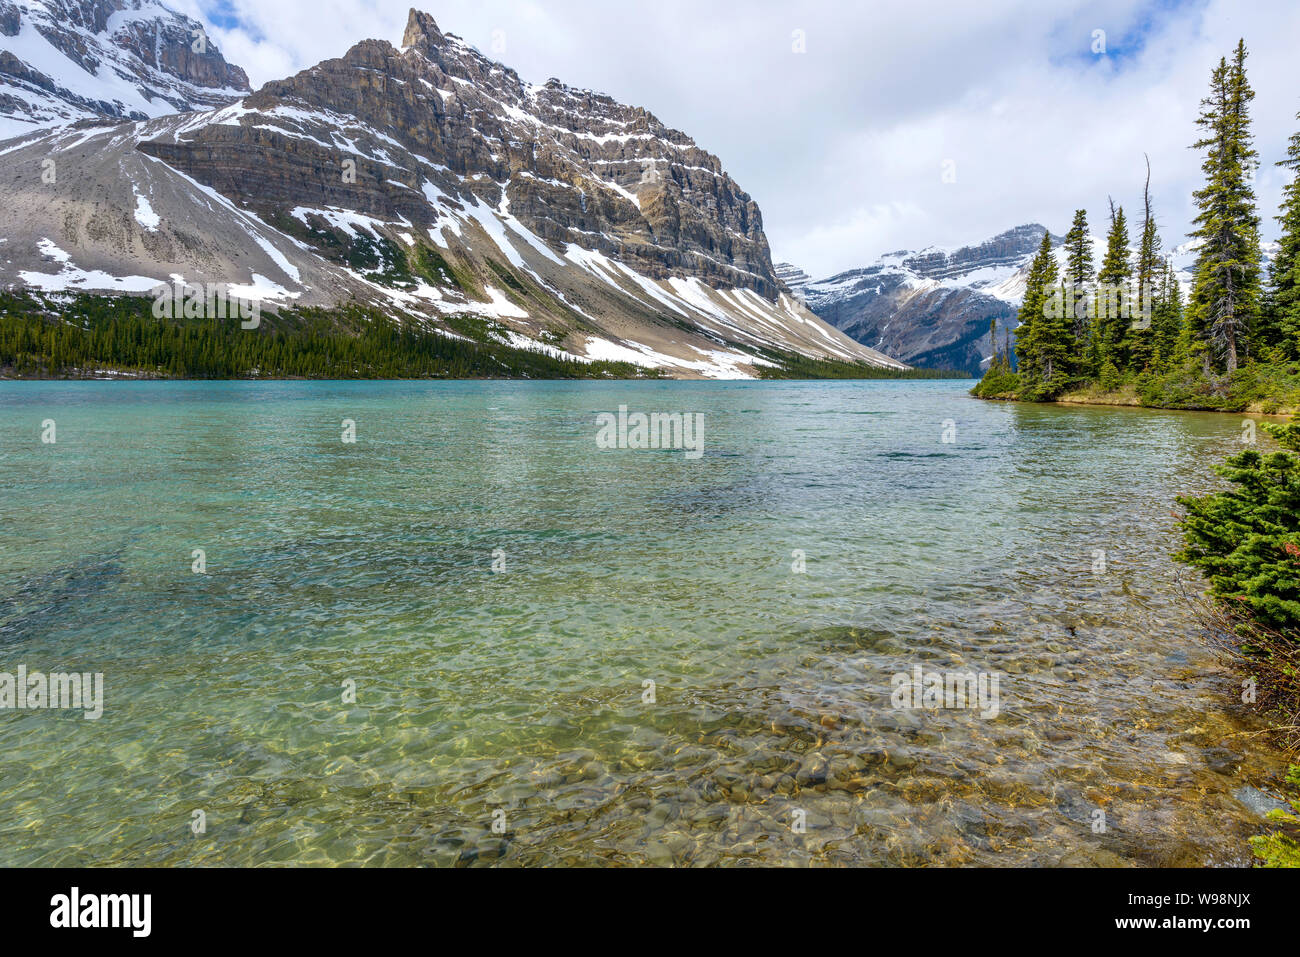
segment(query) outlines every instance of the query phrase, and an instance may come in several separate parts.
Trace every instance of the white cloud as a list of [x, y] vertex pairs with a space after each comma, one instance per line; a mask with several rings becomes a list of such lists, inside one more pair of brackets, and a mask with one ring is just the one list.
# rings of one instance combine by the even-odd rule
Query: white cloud
[[[1061, 232], [1079, 205], [1100, 222], [1108, 195], [1132, 208], [1140, 201], [1144, 152], [1151, 154], [1155, 198], [1167, 246], [1182, 242], [1191, 217], [1190, 196], [1200, 177], [1193, 122], [1212, 65], [1244, 36], [1249, 47], [1261, 172], [1258, 184], [1267, 237], [1283, 179], [1272, 166], [1298, 122], [1293, 48], [1300, 33], [1300, 7], [1291, 0], [1059, 0], [982, 0], [978, 3], [876, 0], [872, 4], [751, 0], [742, 6], [682, 0], [613, 4], [597, 0], [442, 0], [428, 6], [442, 27], [491, 52], [495, 30], [506, 46], [499, 58], [534, 82], [553, 76], [646, 108], [711, 151], [762, 207], [774, 257], [795, 262], [819, 278], [897, 248], [977, 242], [1014, 225], [1035, 220]], [[229, 59], [246, 68], [255, 86], [340, 55], [363, 37], [399, 42], [411, 0], [227, 0], [221, 7], [238, 15], [241, 29], [212, 31]], [[176, 0], [190, 14], [216, 8], [206, 0]], [[1109, 55], [1093, 55], [1094, 30], [1105, 30]], [[791, 52], [794, 30], [804, 31], [807, 53]], [[942, 181], [947, 160], [955, 164], [956, 182]]]

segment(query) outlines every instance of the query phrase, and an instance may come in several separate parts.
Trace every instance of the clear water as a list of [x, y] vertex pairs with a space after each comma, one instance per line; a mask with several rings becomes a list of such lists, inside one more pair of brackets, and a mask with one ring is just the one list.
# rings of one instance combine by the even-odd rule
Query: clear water
[[[1260, 818], [1233, 795], [1279, 770], [1234, 703], [1240, 689], [1208, 652], [1174, 562], [1173, 496], [1212, 487], [1211, 464], [1240, 446], [1241, 422], [1228, 416], [979, 403], [965, 395], [970, 383], [0, 383], [0, 669], [103, 671], [106, 713], [98, 722], [58, 711], [0, 711], [0, 865], [718, 863], [923, 865], [1244, 863]], [[906, 711], [890, 706], [891, 676], [925, 667], [1002, 673], [997, 718], [961, 709]], [[596, 448], [596, 415], [617, 409], [704, 414], [705, 454]], [[44, 419], [57, 422], [57, 444], [40, 443]], [[190, 570], [194, 548], [206, 550], [207, 575]], [[341, 442], [342, 419], [356, 421], [357, 443]]]

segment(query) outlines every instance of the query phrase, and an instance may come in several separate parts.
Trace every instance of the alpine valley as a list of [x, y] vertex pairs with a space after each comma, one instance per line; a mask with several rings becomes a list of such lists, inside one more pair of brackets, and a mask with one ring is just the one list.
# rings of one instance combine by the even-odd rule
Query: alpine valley
[[807, 360], [889, 373], [908, 367], [819, 319], [794, 296], [773, 267], [759, 207], [728, 175], [718, 158], [642, 109], [552, 80], [533, 86], [412, 9], [400, 48], [384, 40], [364, 39], [341, 56], [250, 93], [243, 70], [228, 64], [198, 25], [150, 0], [0, 0], [0, 142], [0, 285], [45, 301], [79, 291], [145, 295], [165, 283], [221, 285], [274, 316], [280, 310], [351, 308], [453, 339], [476, 338], [577, 363], [620, 362], [653, 374], [684, 378], [745, 378]]

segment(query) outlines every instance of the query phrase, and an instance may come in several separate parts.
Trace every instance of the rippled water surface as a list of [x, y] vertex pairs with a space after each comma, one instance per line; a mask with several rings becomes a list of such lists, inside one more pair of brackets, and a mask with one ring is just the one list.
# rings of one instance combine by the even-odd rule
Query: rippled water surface
[[[0, 383], [0, 669], [103, 671], [106, 713], [98, 722], [56, 711], [0, 711], [0, 864], [521, 864], [582, 862], [710, 864], [1244, 864], [1260, 819], [1238, 797], [1278, 769], [1234, 707], [1234, 681], [1209, 655], [1172, 561], [1174, 495], [1211, 488], [1210, 464], [1240, 447], [1241, 422], [1229, 416], [988, 404], [965, 396], [970, 383], [293, 383]], [[892, 675], [924, 670], [1000, 672], [1000, 714], [988, 721], [970, 709], [903, 711], [890, 706]], [[597, 449], [596, 415], [617, 409], [703, 414], [705, 453]], [[56, 420], [57, 444], [40, 443], [42, 420]], [[191, 572], [193, 549], [206, 550], [207, 575]], [[356, 421], [357, 443], [341, 442], [341, 420]], [[191, 832], [194, 811], [206, 814], [206, 832]]]

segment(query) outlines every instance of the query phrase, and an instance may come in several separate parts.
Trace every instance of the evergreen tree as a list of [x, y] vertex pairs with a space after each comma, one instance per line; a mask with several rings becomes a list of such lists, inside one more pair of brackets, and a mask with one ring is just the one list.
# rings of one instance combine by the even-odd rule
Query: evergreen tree
[[1066, 372], [1070, 348], [1070, 333], [1063, 300], [1057, 287], [1058, 266], [1052, 251], [1050, 232], [1045, 231], [1039, 250], [1031, 264], [1023, 304], [1018, 314], [1017, 339], [1015, 350], [1026, 397], [1044, 397], [1052, 391]]
[[1101, 340], [1103, 333], [1095, 319], [1095, 309], [1097, 305], [1095, 290], [1087, 299], [1089, 313], [1094, 315], [1094, 320], [1091, 324], [1088, 336], [1088, 343], [1083, 364], [1080, 368], [1090, 377], [1099, 377], [1106, 361], [1103, 357]]
[[1111, 223], [1107, 241], [1107, 250], [1098, 277], [1100, 287], [1095, 298], [1094, 316], [1095, 368], [1098, 372], [1109, 362], [1117, 368], [1124, 366], [1122, 350], [1127, 323], [1120, 315], [1121, 299], [1118, 290], [1127, 284], [1132, 274], [1129, 258], [1129, 239], [1126, 219], [1122, 206], [1117, 208], [1111, 201]]
[[1188, 511], [1181, 523], [1186, 547], [1174, 557], [1205, 572], [1213, 595], [1245, 610], [1267, 625], [1292, 629], [1300, 626], [1300, 568], [1295, 557], [1300, 554], [1300, 455], [1300, 425], [1265, 425], [1282, 450], [1263, 452], [1251, 449], [1234, 456], [1217, 469], [1235, 488], [1200, 498], [1179, 498]]
[[1285, 354], [1291, 358], [1300, 357], [1300, 131], [1290, 137], [1286, 158], [1276, 164], [1297, 173], [1283, 189], [1283, 199], [1277, 219], [1282, 227], [1278, 253], [1272, 263], [1268, 293], [1269, 326], [1274, 329]]
[[1159, 259], [1160, 240], [1153, 213], [1150, 189], [1150, 165], [1148, 157], [1143, 199], [1143, 223], [1136, 267], [1135, 298], [1132, 303], [1132, 312], [1125, 343], [1128, 366], [1137, 371], [1148, 369], [1156, 360], [1154, 317], [1155, 299], [1164, 280], [1165, 270]]
[[1194, 194], [1198, 209], [1193, 236], [1203, 241], [1198, 252], [1196, 277], [1188, 312], [1194, 348], [1207, 349], [1202, 358], [1208, 369], [1211, 355], [1222, 356], [1225, 371], [1234, 372], [1247, 351], [1258, 319], [1261, 285], [1259, 262], [1259, 224], [1251, 181], [1256, 159], [1249, 127], [1249, 102], [1255, 97], [1245, 77], [1246, 49], [1240, 41], [1232, 64], [1223, 58], [1212, 74], [1210, 95], [1203, 100], [1197, 123], [1204, 133], [1194, 146], [1207, 152], [1202, 168], [1206, 178], [1205, 186]]
[[1024, 382], [1036, 382], [1044, 373], [1039, 364], [1039, 353], [1036, 340], [1043, 316], [1035, 316], [1031, 309], [1026, 307], [1035, 296], [1040, 272], [1039, 263], [1042, 254], [1040, 250], [1030, 265], [1030, 275], [1024, 284], [1024, 301], [1015, 316], [1015, 364]]
[[[1042, 246], [1032, 262], [1026, 284], [1026, 295], [1017, 316], [1015, 354], [1018, 370], [1024, 383], [1033, 383], [1041, 380], [1042, 372], [1038, 355], [1037, 336], [1042, 324], [1041, 301], [1036, 315], [1032, 301], [1041, 298]], [[1050, 245], [1050, 239], [1046, 230], [1043, 238]]]
[[1076, 211], [1072, 225], [1065, 238], [1066, 262], [1063, 280], [1067, 287], [1065, 300], [1066, 318], [1071, 322], [1072, 342], [1071, 356], [1076, 371], [1096, 371], [1087, 369], [1092, 336], [1091, 323], [1090, 289], [1094, 278], [1094, 271], [1091, 242], [1089, 238], [1086, 210], [1081, 209]]
[[1162, 271], [1159, 290], [1152, 310], [1151, 337], [1154, 364], [1158, 370], [1166, 370], [1177, 364], [1180, 358], [1179, 348], [1183, 330], [1183, 315], [1182, 296], [1172, 261], [1167, 261]]

